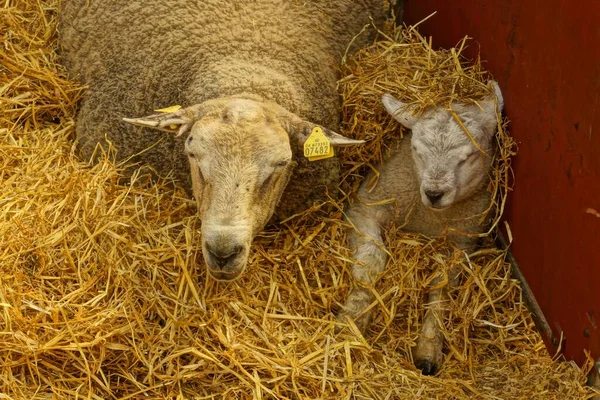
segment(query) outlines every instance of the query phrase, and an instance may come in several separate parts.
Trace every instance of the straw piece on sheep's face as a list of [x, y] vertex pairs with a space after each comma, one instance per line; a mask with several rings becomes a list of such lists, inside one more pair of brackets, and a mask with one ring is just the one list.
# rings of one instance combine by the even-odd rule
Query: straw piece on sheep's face
[[[491, 166], [492, 139], [497, 126], [496, 111], [496, 103], [493, 97], [480, 102], [481, 106], [456, 104], [451, 107], [452, 111], [437, 107], [418, 117], [413, 115], [402, 102], [387, 93], [382, 99], [385, 108], [397, 121], [407, 128], [412, 130], [412, 154], [420, 185], [420, 196], [423, 204], [433, 210], [443, 210], [455, 203], [469, 197], [485, 177]], [[502, 96], [498, 85], [494, 82], [495, 95], [498, 99], [498, 112], [502, 111]]]
[[[138, 119], [124, 119], [129, 123], [182, 134], [190, 132], [185, 142], [185, 151], [189, 158], [194, 193], [202, 221], [202, 248], [204, 258], [211, 276], [218, 280], [233, 280], [239, 277], [246, 267], [251, 243], [255, 235], [262, 229], [272, 216], [296, 165], [290, 139], [290, 135], [298, 135], [298, 140], [292, 141], [302, 145], [315, 124], [305, 121], [274, 103], [268, 103], [252, 97], [231, 97], [211, 100], [167, 114], [157, 114]], [[325, 128], [320, 127], [333, 145], [346, 145], [362, 143], [362, 141], [348, 139]]]

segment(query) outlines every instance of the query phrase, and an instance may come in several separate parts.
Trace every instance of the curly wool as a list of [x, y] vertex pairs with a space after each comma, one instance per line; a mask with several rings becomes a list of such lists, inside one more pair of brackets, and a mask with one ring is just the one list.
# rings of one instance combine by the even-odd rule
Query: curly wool
[[[348, 45], [372, 17], [375, 22], [384, 20], [384, 2], [380, 0], [347, 0], [283, 1], [263, 0], [236, 2], [213, 0], [132, 1], [118, 0], [68, 0], [62, 4], [60, 38], [64, 62], [73, 75], [90, 86], [79, 112], [77, 127], [78, 146], [84, 157], [91, 158], [98, 143], [106, 146], [108, 140], [116, 148], [118, 160], [128, 159], [150, 165], [161, 175], [171, 174], [189, 190], [190, 184], [188, 161], [183, 154], [183, 139], [148, 130], [140, 130], [122, 123], [121, 117], [148, 115], [155, 109], [178, 104], [188, 106], [213, 98], [250, 93], [275, 102], [304, 118], [333, 130], [338, 129], [340, 100], [336, 90], [338, 75], [337, 67]], [[334, 159], [308, 166], [304, 160], [299, 160], [298, 173], [307, 172], [316, 179], [308, 186], [312, 188], [322, 183], [332, 190], [337, 183], [338, 161]], [[354, 40], [354, 46], [363, 46], [369, 37], [364, 33]], [[292, 180], [292, 190], [301, 186]], [[321, 174], [329, 178], [319, 182]]]

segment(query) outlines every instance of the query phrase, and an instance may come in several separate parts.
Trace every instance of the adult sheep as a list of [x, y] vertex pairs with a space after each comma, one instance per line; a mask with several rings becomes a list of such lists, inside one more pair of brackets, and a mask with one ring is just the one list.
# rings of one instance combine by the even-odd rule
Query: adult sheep
[[[356, 261], [352, 268], [352, 276], [361, 284], [351, 291], [338, 317], [342, 321], [349, 317], [355, 320], [357, 327], [364, 332], [370, 323], [371, 312], [367, 308], [374, 298], [370, 288], [387, 263], [387, 254], [383, 244], [382, 229], [397, 220], [404, 231], [424, 234], [430, 236], [445, 236], [453, 244], [465, 252], [473, 251], [481, 234], [486, 231], [492, 209], [492, 193], [488, 190], [495, 146], [494, 136], [497, 126], [497, 115], [503, 108], [502, 94], [496, 82], [491, 82], [494, 93], [479, 103], [481, 107], [473, 104], [452, 104], [454, 114], [442, 107], [431, 108], [421, 117], [414, 116], [405, 104], [388, 94], [383, 96], [382, 101], [389, 114], [411, 131], [393, 150], [389, 158], [378, 167], [379, 175], [377, 186], [370, 188], [368, 178], [358, 191], [359, 201], [348, 208], [347, 217], [355, 229], [349, 232], [348, 240]], [[448, 302], [448, 288], [458, 284], [458, 271], [450, 270], [445, 287], [440, 277], [434, 280], [428, 294], [429, 309], [426, 313], [413, 355], [415, 363], [425, 374], [434, 374], [441, 366], [443, 338], [438, 324], [445, 316], [444, 303]], [[468, 136], [455, 118], [459, 118], [472, 137]], [[394, 198], [394, 203], [383, 201]]]
[[[116, 149], [117, 159], [148, 164], [160, 175], [171, 174], [196, 197], [202, 224], [202, 250], [210, 274], [218, 280], [234, 280], [245, 270], [252, 240], [271, 218], [288, 216], [337, 191], [339, 165], [336, 157], [312, 163], [303, 156], [303, 144], [314, 127], [320, 127], [333, 146], [361, 143], [336, 134], [339, 121], [339, 99], [336, 90], [337, 66], [348, 45], [370, 20], [381, 21], [385, 12], [382, 0], [276, 0], [231, 1], [195, 0], [69, 0], [62, 2], [60, 38], [64, 62], [72, 75], [90, 86], [78, 114], [76, 132], [79, 149], [84, 157], [93, 158], [99, 144], [106, 148], [110, 142]], [[185, 107], [174, 112], [148, 115], [155, 109], [182, 103]], [[170, 135], [124, 123], [129, 123], [178, 133]], [[357, 47], [365, 43], [366, 35], [361, 35], [353, 42]]]

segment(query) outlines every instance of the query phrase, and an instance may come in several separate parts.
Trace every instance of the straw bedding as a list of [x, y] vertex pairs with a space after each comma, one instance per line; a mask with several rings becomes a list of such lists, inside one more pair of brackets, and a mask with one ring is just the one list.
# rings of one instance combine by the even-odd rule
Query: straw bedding
[[[342, 221], [342, 202], [319, 205], [279, 226], [270, 227], [256, 239], [247, 273], [236, 283], [217, 283], [207, 277], [201, 259], [195, 205], [166, 179], [154, 185], [141, 173], [127, 186], [117, 184], [122, 166], [112, 163], [110, 151], [100, 163], [92, 166], [77, 157], [72, 144], [74, 108], [85, 89], [64, 79], [64, 70], [56, 63], [56, 0], [7, 0], [0, 12], [0, 164], [0, 398], [13, 399], [246, 398], [447, 399], [584, 399], [594, 393], [583, 385], [587, 370], [549, 357], [523, 303], [518, 283], [512, 279], [502, 251], [486, 247], [466, 260], [458, 255], [451, 261], [462, 266], [463, 282], [453, 296], [453, 309], [445, 327], [447, 358], [438, 377], [424, 377], [413, 367], [410, 352], [420, 325], [423, 290], [440, 270], [439, 241], [400, 233], [392, 228], [387, 236], [393, 267], [388, 269], [378, 284], [378, 305], [374, 324], [365, 338], [353, 331], [334, 334], [334, 314], [351, 284]], [[342, 188], [349, 198], [358, 183], [357, 175], [385, 153], [386, 143], [398, 136], [397, 126], [368, 103], [394, 79], [378, 80], [371, 94], [349, 93], [361, 86], [350, 77], [339, 85], [345, 100], [346, 134], [373, 139], [361, 151], [343, 154], [346, 161]], [[395, 45], [384, 42], [347, 61], [345, 75], [380, 74], [360, 58], [379, 52], [393, 54]], [[477, 98], [482, 92], [460, 91], [470, 86], [459, 82], [456, 97]], [[411, 49], [423, 48], [435, 56], [415, 33], [409, 39]], [[508, 177], [511, 145], [497, 175]], [[481, 76], [481, 70], [465, 68], [464, 75]], [[508, 188], [507, 180], [497, 180], [500, 193]], [[449, 100], [428, 98], [414, 104]], [[427, 72], [441, 70], [437, 60]]]

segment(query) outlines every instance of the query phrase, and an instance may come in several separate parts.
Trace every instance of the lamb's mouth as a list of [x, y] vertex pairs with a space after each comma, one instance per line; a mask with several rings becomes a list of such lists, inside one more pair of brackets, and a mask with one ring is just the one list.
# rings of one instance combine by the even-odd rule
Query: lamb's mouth
[[433, 205], [429, 204], [425, 204], [429, 209], [435, 212], [441, 212], [447, 209], [451, 206], [451, 204], [445, 205], [441, 205], [437, 204]]

